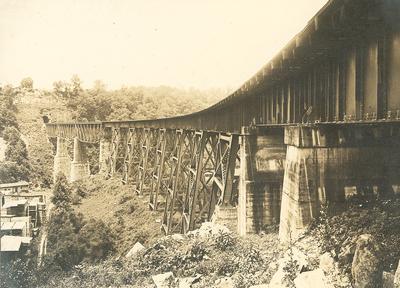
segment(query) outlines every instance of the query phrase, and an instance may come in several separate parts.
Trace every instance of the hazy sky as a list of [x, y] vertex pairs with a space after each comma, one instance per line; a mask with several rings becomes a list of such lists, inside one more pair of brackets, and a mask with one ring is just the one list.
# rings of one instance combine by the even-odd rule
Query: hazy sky
[[0, 0], [0, 83], [18, 84], [21, 79], [28, 76], [33, 78], [35, 87], [51, 87], [54, 80], [69, 80], [73, 74], [77, 74], [84, 82], [84, 86], [90, 87], [96, 79], [104, 80], [108, 87], [114, 88], [124, 85], [163, 85], [204, 88], [215, 87], [227, 87], [236, 88], [255, 73], [287, 43], [328, 0], [157, 0]]

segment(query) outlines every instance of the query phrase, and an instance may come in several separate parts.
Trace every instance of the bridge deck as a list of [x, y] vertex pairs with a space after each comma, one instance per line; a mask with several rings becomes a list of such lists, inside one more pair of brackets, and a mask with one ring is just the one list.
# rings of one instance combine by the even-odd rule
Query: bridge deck
[[70, 123], [48, 124], [49, 135], [54, 136], [57, 130], [61, 132], [82, 125], [79, 130], [118, 127], [174, 128], [240, 133], [242, 126], [259, 126], [272, 127], [298, 124], [303, 122], [312, 123], [333, 123], [338, 124], [387, 122], [396, 122], [400, 120], [400, 38], [400, 2], [388, 0], [355, 0], [351, 1], [331, 0], [310, 20], [305, 28], [298, 34], [269, 62], [249, 80], [227, 98], [204, 110], [187, 115], [161, 119], [129, 121], [109, 121], [89, 123]]

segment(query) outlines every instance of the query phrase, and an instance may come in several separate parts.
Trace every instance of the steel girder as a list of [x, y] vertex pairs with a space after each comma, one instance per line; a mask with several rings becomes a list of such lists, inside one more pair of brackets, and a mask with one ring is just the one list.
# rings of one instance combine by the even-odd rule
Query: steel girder
[[101, 122], [84, 122], [80, 123], [68, 123], [62, 124], [50, 123], [46, 124], [46, 130], [49, 137], [59, 137], [63, 138], [68, 139], [78, 138], [81, 142], [90, 143], [95, 143], [99, 142], [102, 137], [103, 139], [104, 133], [103, 126]]
[[163, 229], [166, 234], [175, 233], [185, 233], [196, 228], [201, 222], [210, 221], [214, 213], [215, 205], [228, 205], [232, 204], [232, 186], [235, 168], [238, 149], [238, 135], [231, 135], [202, 131], [195, 132], [190, 130], [182, 131], [177, 130], [177, 137], [173, 155], [174, 165], [171, 175], [162, 224]]
[[162, 228], [166, 234], [175, 233], [185, 233], [198, 227], [201, 222], [211, 221], [216, 205], [233, 205], [232, 187], [239, 143], [237, 134], [228, 134], [206, 131], [197, 131], [186, 129], [166, 129], [134, 128], [124, 129], [120, 128], [112, 130], [112, 147], [110, 155], [110, 175], [120, 175], [124, 184], [134, 184], [135, 190], [137, 194], [149, 197], [149, 207], [154, 210], [163, 209]]

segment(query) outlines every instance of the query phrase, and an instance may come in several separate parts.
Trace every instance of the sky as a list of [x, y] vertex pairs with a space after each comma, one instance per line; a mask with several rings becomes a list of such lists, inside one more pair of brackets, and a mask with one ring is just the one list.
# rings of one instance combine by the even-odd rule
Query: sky
[[82, 79], [84, 87], [90, 88], [95, 80], [101, 80], [110, 88], [117, 88], [123, 85], [137, 85], [154, 86], [165, 85], [183, 88], [237, 88], [254, 74], [275, 55], [280, 51], [289, 40], [304, 28], [307, 23], [328, 0], [137, 0], [0, 0], [0, 84], [18, 85], [23, 77], [32, 77], [35, 88], [50, 88], [55, 80], [69, 80], [74, 73]]

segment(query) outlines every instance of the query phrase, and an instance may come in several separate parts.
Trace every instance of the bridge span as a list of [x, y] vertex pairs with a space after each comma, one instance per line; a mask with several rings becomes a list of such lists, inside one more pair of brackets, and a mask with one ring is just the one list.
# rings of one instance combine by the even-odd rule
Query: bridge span
[[[366, 197], [376, 194], [383, 197], [400, 191], [400, 2], [396, 0], [331, 0], [310, 20], [305, 28], [297, 35], [266, 65], [236, 91], [220, 102], [204, 110], [192, 114], [162, 119], [68, 123], [51, 123], [46, 125], [49, 137], [57, 137], [57, 151], [55, 156], [54, 173], [65, 173], [72, 182], [89, 174], [85, 143], [100, 143], [100, 172], [109, 177], [118, 177], [138, 194], [148, 197], [150, 209], [165, 211], [161, 225], [166, 233], [186, 232], [195, 228], [203, 221], [219, 221], [236, 228], [241, 235], [260, 231], [266, 225], [279, 224], [281, 240], [286, 241], [290, 233], [294, 238], [304, 230], [319, 213], [322, 206], [328, 205], [331, 214], [345, 209], [346, 199], [355, 195]], [[74, 141], [74, 156], [71, 163], [66, 143], [69, 139]]]

